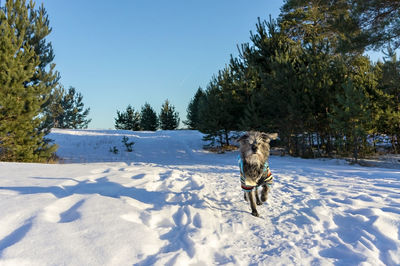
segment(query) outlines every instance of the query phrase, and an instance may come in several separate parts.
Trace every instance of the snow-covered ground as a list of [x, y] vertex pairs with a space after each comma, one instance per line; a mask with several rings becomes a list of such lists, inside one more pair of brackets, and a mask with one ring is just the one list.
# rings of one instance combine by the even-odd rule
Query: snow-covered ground
[[[305, 160], [287, 157], [270, 157], [270, 165], [276, 180], [266, 205], [258, 207], [261, 218], [251, 216], [248, 203], [244, 202], [239, 183], [236, 153], [214, 154], [202, 151], [201, 133], [189, 131], [130, 132], [126, 131], [55, 130], [50, 135], [60, 147], [58, 153], [64, 160], [63, 164], [38, 164], [0, 163], [0, 265], [381, 265], [400, 265], [400, 169], [352, 167], [338, 160]], [[121, 140], [124, 135], [135, 142], [132, 153], [126, 152]], [[119, 151], [117, 155], [109, 151], [115, 146]]]

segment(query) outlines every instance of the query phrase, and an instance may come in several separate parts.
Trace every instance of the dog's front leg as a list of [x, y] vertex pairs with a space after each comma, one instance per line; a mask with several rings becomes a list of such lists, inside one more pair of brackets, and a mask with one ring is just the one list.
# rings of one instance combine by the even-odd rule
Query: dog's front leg
[[264, 202], [267, 200], [268, 193], [269, 189], [268, 185], [266, 185], [264, 184], [262, 189], [261, 196], [261, 201]]
[[256, 189], [258, 188], [255, 188], [255, 192], [256, 204], [258, 205], [262, 205], [263, 204], [260, 199], [258, 190]]
[[255, 199], [256, 195], [256, 191], [255, 189], [249, 192], [245, 192], [247, 193], [247, 198], [248, 198], [250, 202], [250, 206], [252, 211], [252, 215], [258, 217], [259, 217], [259, 215], [256, 208], [256, 201]]

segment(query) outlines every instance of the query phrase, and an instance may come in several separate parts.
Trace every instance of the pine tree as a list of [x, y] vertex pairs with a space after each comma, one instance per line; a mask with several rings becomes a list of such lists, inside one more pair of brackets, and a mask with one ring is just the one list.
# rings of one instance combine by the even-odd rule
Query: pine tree
[[389, 47], [386, 56], [385, 61], [381, 68], [382, 74], [379, 81], [379, 87], [382, 91], [383, 100], [380, 101], [380, 133], [386, 134], [391, 138], [392, 148], [395, 153], [400, 153], [400, 83], [400, 63], [397, 59], [397, 56], [393, 49]]
[[157, 115], [153, 108], [149, 105], [151, 104], [146, 103], [142, 108], [141, 111], [140, 126], [142, 130], [149, 131], [156, 131], [158, 127], [159, 123]]
[[241, 99], [236, 92], [236, 87], [233, 82], [231, 69], [227, 68], [219, 72], [218, 76], [214, 76], [208, 85], [204, 95], [199, 104], [199, 130], [205, 134], [203, 140], [212, 142], [208, 146], [213, 146], [217, 143], [218, 146], [230, 145], [231, 136], [230, 132], [239, 128], [240, 116], [244, 107]]
[[223, 139], [223, 135], [221, 121], [223, 119], [222, 112], [222, 108], [219, 89], [218, 91], [216, 84], [216, 79], [212, 79], [209, 83], [205, 92], [205, 96], [200, 99], [199, 106], [199, 118], [200, 118], [198, 126], [200, 131], [206, 135], [203, 138], [204, 141], [210, 141], [209, 146], [215, 146], [216, 142], [219, 146], [223, 146], [225, 143]]
[[300, 77], [299, 72], [301, 65], [299, 58], [301, 48], [298, 43], [290, 39], [274, 20], [270, 19], [269, 21], [258, 21], [256, 32], [251, 34], [252, 45], [242, 45], [241, 58], [244, 65], [252, 74], [245, 78], [245, 82], [243, 87], [247, 89], [253, 87], [248, 96], [246, 102], [246, 107], [243, 112], [244, 116], [241, 117], [241, 125], [242, 129], [255, 129], [268, 132], [278, 132], [281, 139], [286, 146], [290, 154], [295, 155], [300, 155], [296, 142], [298, 135], [304, 133], [304, 113], [307, 109], [307, 102], [302, 103], [306, 98], [304, 82]]
[[115, 118], [115, 128], [118, 129], [137, 131], [141, 130], [140, 125], [140, 114], [139, 112], [135, 112], [135, 109], [130, 105], [128, 105], [125, 112], [121, 112], [117, 111], [117, 118]]
[[330, 52], [336, 53], [345, 52], [359, 54], [363, 53], [363, 48], [352, 46], [352, 41], [360, 32], [360, 28], [358, 22], [351, 13], [352, 1], [348, 0], [322, 1], [294, 0], [286, 0], [281, 9], [279, 23], [282, 30], [286, 34], [292, 39], [301, 42], [303, 47], [311, 48], [313, 49], [320, 44], [324, 42], [329, 43]]
[[67, 92], [62, 89], [60, 98], [56, 93], [54, 96], [55, 100], [56, 101], [52, 103], [51, 108], [54, 112], [47, 115], [53, 118], [54, 123], [54, 127], [59, 128], [79, 129], [86, 128], [91, 121], [91, 119], [86, 119], [89, 113], [90, 108], [84, 109], [83, 98], [82, 94], [76, 91], [75, 87], [70, 87]]
[[190, 129], [198, 129], [199, 127], [199, 102], [202, 97], [204, 97], [204, 93], [200, 86], [199, 87], [194, 97], [190, 102], [187, 108], [187, 120], [182, 123], [186, 124], [189, 128]]
[[48, 100], [48, 104], [45, 105], [42, 115], [43, 114], [45, 118], [45, 120], [42, 124], [47, 126], [45, 127], [54, 128], [60, 128], [59, 121], [59, 117], [62, 117], [64, 112], [63, 108], [61, 104], [62, 98], [65, 92], [63, 86], [59, 86], [52, 91]]
[[[31, 46], [39, 57], [40, 63], [36, 72], [30, 81], [33, 83], [45, 83], [47, 87], [51, 88], [51, 94], [55, 93], [59, 84], [60, 74], [55, 69], [55, 64], [52, 63], [55, 55], [54, 54], [51, 42], [47, 42], [45, 38], [52, 32], [48, 16], [43, 4], [40, 5], [37, 10], [34, 10], [35, 4], [32, 0], [28, 3], [29, 9], [29, 18], [30, 24], [26, 29], [24, 38]], [[51, 131], [52, 124], [47, 123], [52, 119], [44, 119], [38, 129], [46, 135]], [[42, 111], [40, 115], [44, 117], [47, 115], [46, 109], [51, 103], [51, 95], [49, 99], [42, 104]], [[22, 2], [25, 3], [25, 0], [15, 1], [17, 4]], [[51, 141], [45, 138], [45, 141]], [[6, 8], [7, 10], [7, 3]]]
[[52, 90], [57, 82], [57, 74], [53, 72], [54, 64], [47, 73], [43, 69], [46, 62], [40, 62], [45, 57], [47, 51], [36, 51], [38, 46], [42, 47], [46, 45], [45, 37], [50, 33], [47, 17], [43, 7], [35, 11], [33, 1], [28, 4], [23, 0], [16, 1], [8, 0], [4, 9], [0, 9], [0, 130], [0, 160], [32, 162], [43, 162], [50, 159], [57, 147], [49, 144], [49, 140], [44, 137], [51, 130], [42, 126], [46, 118], [41, 114]]
[[332, 128], [337, 132], [340, 137], [336, 139], [339, 145], [339, 149], [343, 152], [350, 152], [355, 160], [356, 163], [360, 156], [360, 152], [364, 151], [366, 140], [370, 126], [371, 118], [371, 112], [369, 100], [366, 94], [365, 88], [360, 84], [355, 83], [350, 80], [343, 85], [344, 92], [341, 95], [337, 94], [337, 104], [332, 106], [332, 113], [330, 116], [332, 120]]
[[373, 48], [375, 49], [383, 47], [391, 43], [394, 47], [396, 49], [400, 47], [400, 1], [376, 0], [364, 0], [362, 1], [353, 1], [352, 10], [351, 8], [352, 16], [357, 19], [358, 24], [362, 30], [353, 40], [354, 43], [362, 47]]
[[178, 112], [175, 111], [175, 107], [169, 103], [168, 98], [164, 103], [161, 108], [161, 111], [159, 116], [160, 126], [162, 130], [174, 130], [178, 128], [180, 120]]
[[261, 131], [265, 130], [265, 124], [267, 124], [267, 120], [266, 122], [265, 119], [262, 114], [262, 110], [263, 106], [261, 102], [262, 97], [259, 93], [254, 92], [251, 97], [249, 104], [246, 107], [240, 121], [240, 129], [248, 131], [252, 130]]

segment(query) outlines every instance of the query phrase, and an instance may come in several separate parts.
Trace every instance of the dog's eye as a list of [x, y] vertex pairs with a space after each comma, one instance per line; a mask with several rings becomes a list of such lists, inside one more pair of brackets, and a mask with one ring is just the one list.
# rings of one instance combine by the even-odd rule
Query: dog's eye
[[236, 140], [238, 141], [243, 141], [248, 140], [249, 136], [248, 135], [245, 135], [241, 136], [241, 137]]

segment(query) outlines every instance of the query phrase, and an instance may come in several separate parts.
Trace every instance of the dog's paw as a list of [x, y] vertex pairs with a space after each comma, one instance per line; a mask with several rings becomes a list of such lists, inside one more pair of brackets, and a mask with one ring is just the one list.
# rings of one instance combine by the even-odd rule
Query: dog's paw
[[251, 214], [256, 217], [259, 217], [259, 213], [257, 211], [253, 211]]
[[267, 198], [265, 197], [261, 197], [261, 201], [264, 202], [266, 202]]
[[261, 200], [262, 202], [266, 202], [267, 200], [267, 195], [261, 195]]
[[258, 205], [262, 205], [264, 203], [261, 201], [257, 201], [256, 204]]

